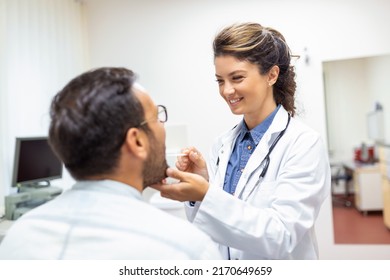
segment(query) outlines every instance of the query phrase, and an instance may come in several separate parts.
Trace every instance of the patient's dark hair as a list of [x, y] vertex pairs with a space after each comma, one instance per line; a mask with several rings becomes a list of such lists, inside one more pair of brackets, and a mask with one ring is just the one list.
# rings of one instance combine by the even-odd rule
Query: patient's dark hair
[[[51, 121], [49, 131], [49, 143], [74, 178], [80, 180], [96, 175], [109, 174], [117, 167], [120, 154], [120, 149], [124, 141], [128, 128], [138, 126], [144, 119], [144, 111], [142, 105], [132, 91], [135, 75], [132, 71], [124, 68], [100, 68], [82, 74], [73, 79], [58, 93], [53, 98], [50, 110]], [[141, 129], [148, 129], [146, 125]]]

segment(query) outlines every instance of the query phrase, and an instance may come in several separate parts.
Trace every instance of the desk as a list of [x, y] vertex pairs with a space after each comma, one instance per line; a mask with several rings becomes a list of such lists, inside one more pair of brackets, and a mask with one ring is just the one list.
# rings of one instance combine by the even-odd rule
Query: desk
[[346, 171], [352, 173], [353, 177], [353, 181], [355, 197], [355, 206], [358, 210], [364, 212], [362, 213], [367, 214], [367, 211], [379, 211], [383, 210], [383, 197], [381, 183], [381, 176], [379, 166], [379, 164], [362, 164], [354, 162], [345, 162], [343, 165]]

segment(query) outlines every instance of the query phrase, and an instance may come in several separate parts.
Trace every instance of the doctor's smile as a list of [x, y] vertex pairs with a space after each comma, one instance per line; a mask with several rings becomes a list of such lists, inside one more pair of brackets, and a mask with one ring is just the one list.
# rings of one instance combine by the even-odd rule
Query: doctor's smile
[[239, 98], [235, 99], [229, 99], [229, 103], [232, 105], [237, 105], [239, 101], [240, 101], [244, 98]]

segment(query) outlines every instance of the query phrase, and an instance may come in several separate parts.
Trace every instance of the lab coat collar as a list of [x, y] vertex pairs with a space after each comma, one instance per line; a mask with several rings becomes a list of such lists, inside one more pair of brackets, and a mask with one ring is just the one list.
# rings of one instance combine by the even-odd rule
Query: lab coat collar
[[[288, 119], [288, 115], [289, 113], [285, 110], [283, 106], [281, 106], [278, 111], [274, 118], [274, 119], [270, 127], [269, 126], [269, 131], [271, 134], [278, 133], [285, 129]], [[268, 134], [268, 132], [265, 133]]]
[[[262, 163], [265, 157], [269, 150], [269, 148], [274, 140], [277, 136], [286, 126], [288, 119], [288, 114], [286, 110], [281, 106], [275, 116], [273, 121], [265, 134], [251, 156], [237, 185], [235, 193], [235, 197], [239, 195], [247, 183], [257, 170], [262, 167], [261, 163]], [[249, 189], [245, 189], [245, 191], [249, 191]]]
[[261, 139], [268, 129], [281, 106], [282, 105], [278, 105], [272, 113], [268, 116], [259, 124], [255, 127], [253, 129], [249, 130], [246, 125], [244, 119], [242, 121], [243, 125], [241, 127], [243, 128], [240, 133], [236, 141], [242, 141], [246, 134], [247, 133], [249, 132], [250, 136], [257, 147]]
[[[286, 110], [285, 110], [283, 106], [280, 106], [280, 107], [273, 120], [273, 121], [267, 131], [264, 135], [263, 137], [267, 137], [268, 142], [273, 139], [272, 135], [273, 135], [280, 132], [285, 128], [288, 118], [288, 114]], [[244, 128], [245, 124], [242, 120], [238, 125], [237, 125], [227, 134], [222, 139], [222, 146], [224, 146], [228, 143], [234, 143], [236, 139]], [[271, 145], [271, 143], [268, 144]]]

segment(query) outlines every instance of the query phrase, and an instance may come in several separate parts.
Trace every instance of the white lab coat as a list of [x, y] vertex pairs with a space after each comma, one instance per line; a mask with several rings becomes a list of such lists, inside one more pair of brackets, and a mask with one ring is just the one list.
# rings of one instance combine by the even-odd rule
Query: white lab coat
[[[240, 124], [219, 138], [212, 148], [208, 166], [210, 187], [202, 202], [197, 202], [193, 208], [186, 202], [186, 212], [189, 220], [206, 232], [216, 241], [221, 244], [220, 249], [225, 258], [236, 259], [319, 259], [318, 251], [314, 228], [315, 221], [318, 215], [322, 203], [330, 192], [330, 168], [326, 148], [319, 134], [296, 119], [292, 118], [286, 132], [277, 144], [271, 154], [269, 167], [264, 179], [247, 199], [248, 194], [256, 183], [263, 168], [262, 163], [272, 143], [279, 133], [287, 126], [288, 114], [281, 106], [271, 125], [263, 137], [250, 158], [240, 178], [234, 197], [223, 190], [224, 181], [227, 165], [237, 136], [240, 130]], [[237, 198], [242, 191], [242, 199]]]

